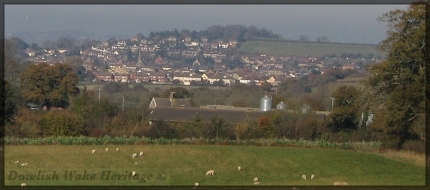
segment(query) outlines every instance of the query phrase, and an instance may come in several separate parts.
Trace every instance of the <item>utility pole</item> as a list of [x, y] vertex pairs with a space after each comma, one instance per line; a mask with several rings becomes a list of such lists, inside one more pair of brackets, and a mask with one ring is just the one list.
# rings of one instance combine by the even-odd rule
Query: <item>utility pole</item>
[[124, 98], [123, 96], [123, 101], [122, 110], [124, 113]]
[[100, 101], [100, 91], [101, 89], [99, 87], [99, 95], [98, 99], [99, 97], [99, 103]]
[[336, 98], [330, 97], [328, 98], [332, 99], [332, 110], [333, 112], [334, 103], [334, 99]]

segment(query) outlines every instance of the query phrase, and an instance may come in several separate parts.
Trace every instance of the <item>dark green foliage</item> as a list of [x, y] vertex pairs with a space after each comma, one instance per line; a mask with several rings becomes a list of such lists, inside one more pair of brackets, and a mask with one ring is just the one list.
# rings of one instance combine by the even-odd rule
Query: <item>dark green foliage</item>
[[7, 123], [13, 122], [14, 118], [14, 116], [16, 113], [16, 100], [18, 97], [16, 93], [16, 91], [13, 86], [3, 79], [3, 80], [0, 87], [4, 93], [3, 92], [3, 96], [1, 96], [1, 102], [2, 100], [1, 107], [3, 120], [6, 124]]
[[326, 120], [325, 126], [333, 132], [347, 131], [351, 131], [357, 129], [358, 125], [358, 117], [360, 105], [360, 98], [361, 94], [359, 90], [352, 86], [341, 86], [333, 93], [334, 103], [334, 109], [332, 113], [331, 113]]
[[168, 139], [177, 138], [177, 133], [176, 129], [164, 121], [156, 121], [158, 122], [153, 122], [153, 123], [150, 130], [149, 131], [149, 137], [156, 138], [164, 138]]
[[[376, 112], [375, 119], [376, 123], [370, 128], [384, 135], [385, 143], [390, 146], [400, 149], [406, 141], [420, 138], [425, 141], [425, 135], [423, 135], [421, 127], [415, 125], [423, 125], [418, 121], [424, 116], [425, 110], [425, 102], [429, 100], [428, 96], [425, 96], [425, 88], [426, 84], [425, 71], [428, 59], [428, 53], [425, 48], [426, 44], [425, 36], [426, 18], [425, 4], [418, 4], [413, 4], [406, 10], [394, 10], [384, 14], [379, 20], [388, 24], [389, 30], [387, 31], [388, 37], [381, 42], [380, 49], [388, 52], [387, 59], [381, 63], [368, 66], [367, 68], [371, 75], [366, 83], [367, 89], [367, 94], [366, 105], [371, 111]], [[421, 128], [421, 130], [412, 130]]]
[[207, 137], [217, 139], [222, 136], [225, 135], [226, 131], [227, 122], [221, 117], [217, 115], [214, 115], [210, 120], [210, 124], [207, 129], [206, 132]]
[[167, 98], [173, 92], [174, 92], [173, 97], [176, 98], [193, 98], [194, 94], [190, 91], [189, 91], [183, 87], [172, 87], [168, 89], [167, 89], [160, 94], [160, 97]]
[[66, 64], [57, 63], [51, 66], [47, 63], [31, 64], [21, 75], [21, 90], [23, 98], [28, 102], [32, 102], [37, 104], [41, 104], [50, 108], [51, 106], [60, 107], [67, 107], [69, 103], [69, 96], [73, 96], [79, 93], [79, 90], [76, 85], [78, 84], [78, 79], [76, 75], [70, 66]]
[[129, 88], [128, 85], [129, 84], [114, 82], [110, 82], [108, 83], [104, 86], [102, 90], [103, 90], [103, 92], [110, 94], [112, 94], [125, 91], [126, 90]]
[[72, 113], [64, 111], [51, 111], [49, 112], [43, 116], [41, 122], [40, 120], [40, 125], [41, 125], [45, 135], [48, 136], [78, 136], [83, 134], [84, 132], [84, 125], [82, 119], [79, 115]]

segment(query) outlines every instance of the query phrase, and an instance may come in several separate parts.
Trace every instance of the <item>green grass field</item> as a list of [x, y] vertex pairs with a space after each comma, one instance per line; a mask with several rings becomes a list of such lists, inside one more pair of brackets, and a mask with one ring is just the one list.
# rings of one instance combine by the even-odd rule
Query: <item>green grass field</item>
[[[214, 185], [248, 185], [253, 186], [253, 178], [258, 176], [261, 185], [304, 185], [308, 186], [321, 185], [332, 185], [336, 181], [345, 181], [352, 185], [366, 185], [389, 186], [406, 185], [410, 186], [425, 185], [425, 168], [411, 163], [393, 160], [376, 154], [339, 150], [303, 148], [259, 147], [235, 146], [159, 145], [95, 145], [91, 146], [77, 145], [66, 146], [62, 145], [37, 146], [33, 145], [21, 145], [17, 146], [5, 146], [5, 186], [17, 186], [24, 182], [29, 186], [57, 186], [61, 185], [110, 186], [174, 185], [193, 185], [197, 181], [201, 186]], [[301, 180], [301, 174], [308, 175], [315, 174], [316, 178], [312, 180]], [[216, 174], [212, 176], [205, 176], [206, 171], [215, 169]], [[132, 158], [132, 154], [141, 152], [146, 153], [142, 157]], [[37, 176], [40, 171], [39, 179], [27, 179], [30, 174]], [[13, 163], [18, 160], [29, 165], [23, 166]], [[135, 171], [138, 175], [134, 178], [130, 177], [131, 171]], [[91, 149], [97, 149], [95, 153], [91, 155]], [[104, 152], [106, 147], [110, 148], [110, 152]], [[242, 171], [237, 170], [238, 165], [242, 167]], [[114, 151], [116, 147], [120, 148], [119, 152]]]
[[384, 55], [376, 49], [376, 46], [366, 45], [342, 44], [320, 43], [289, 42], [285, 41], [248, 41], [241, 45], [241, 47], [237, 49], [237, 51], [247, 53], [274, 54], [282, 55], [303, 56], [307, 55], [314, 56], [320, 56], [336, 54], [338, 56], [344, 53], [351, 54], [356, 54], [361, 53], [364, 57], [371, 53], [375, 56], [379, 56], [384, 57]]

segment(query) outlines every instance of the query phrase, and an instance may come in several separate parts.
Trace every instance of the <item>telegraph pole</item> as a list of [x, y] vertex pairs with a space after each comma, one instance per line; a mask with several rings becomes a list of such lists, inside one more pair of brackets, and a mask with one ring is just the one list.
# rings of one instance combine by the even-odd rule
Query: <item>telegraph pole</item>
[[99, 95], [98, 99], [99, 97], [99, 103], [100, 101], [100, 91], [101, 89], [99, 87]]
[[332, 110], [333, 112], [334, 103], [334, 99], [336, 98], [330, 97], [328, 98], [332, 99]]
[[122, 110], [124, 113], [124, 101], [125, 101], [123, 96], [123, 101]]

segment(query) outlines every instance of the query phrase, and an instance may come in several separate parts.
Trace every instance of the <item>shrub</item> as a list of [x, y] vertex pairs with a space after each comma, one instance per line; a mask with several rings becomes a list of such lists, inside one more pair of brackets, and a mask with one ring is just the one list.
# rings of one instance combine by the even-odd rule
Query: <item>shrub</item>
[[402, 149], [405, 150], [413, 151], [419, 153], [425, 153], [426, 151], [426, 143], [423, 141], [406, 141], [403, 145]]

